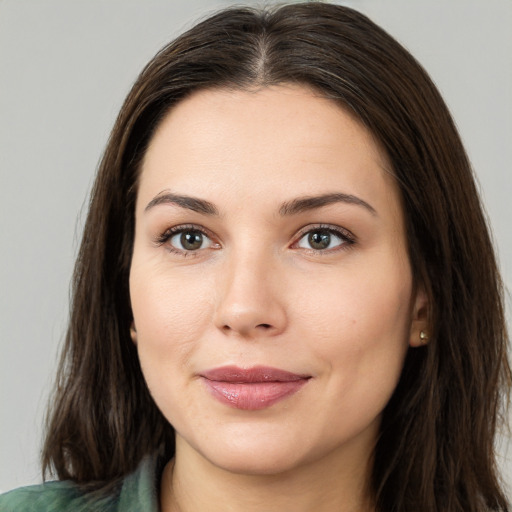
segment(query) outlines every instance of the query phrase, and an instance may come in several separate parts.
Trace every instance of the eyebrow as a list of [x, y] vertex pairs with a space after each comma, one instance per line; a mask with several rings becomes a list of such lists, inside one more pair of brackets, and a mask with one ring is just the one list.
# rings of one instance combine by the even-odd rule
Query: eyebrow
[[[302, 197], [283, 203], [279, 210], [280, 216], [289, 216], [330, 205], [338, 202], [360, 206], [366, 209], [373, 215], [377, 215], [376, 211], [370, 204], [354, 195], [341, 193], [330, 193], [317, 196], [308, 196]], [[145, 212], [158, 205], [163, 204], [171, 204], [203, 214], [208, 215], [215, 216], [219, 215], [218, 209], [210, 202], [205, 200], [184, 195], [169, 193], [161, 193], [151, 200], [145, 208]]]
[[335, 203], [345, 203], [360, 206], [369, 211], [372, 215], [376, 216], [377, 212], [370, 204], [356, 196], [350, 194], [338, 193], [329, 193], [317, 196], [309, 196], [297, 198], [291, 201], [283, 203], [279, 210], [280, 215], [285, 216], [292, 215], [319, 208]]
[[145, 212], [158, 205], [163, 204], [171, 204], [203, 214], [215, 216], [219, 215], [217, 208], [210, 202], [205, 200], [184, 195], [175, 194], [170, 192], [168, 193], [161, 193], [152, 199], [145, 208]]

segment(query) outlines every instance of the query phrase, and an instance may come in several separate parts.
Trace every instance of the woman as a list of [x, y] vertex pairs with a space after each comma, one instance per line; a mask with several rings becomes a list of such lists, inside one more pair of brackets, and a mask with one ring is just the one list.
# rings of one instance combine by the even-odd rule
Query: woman
[[236, 8], [211, 16], [162, 50], [145, 68], [121, 109], [98, 173], [75, 273], [72, 314], [43, 456], [43, 469], [55, 471], [60, 481], [8, 493], [0, 501], [6, 510], [209, 510], [466, 511], [509, 510], [494, 467], [493, 442], [501, 405], [510, 388], [501, 287], [489, 236], [465, 152], [444, 102], [423, 70], [403, 48], [368, 19], [349, 8], [306, 2], [263, 12]]

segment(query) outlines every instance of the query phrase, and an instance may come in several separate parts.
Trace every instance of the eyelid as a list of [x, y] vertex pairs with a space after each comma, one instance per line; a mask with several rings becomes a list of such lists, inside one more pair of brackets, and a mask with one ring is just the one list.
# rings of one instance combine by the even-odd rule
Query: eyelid
[[[318, 224], [310, 224], [300, 229], [294, 237], [294, 241], [290, 247], [293, 248], [298, 248], [310, 252], [318, 254], [320, 253], [327, 254], [340, 250], [347, 249], [356, 243], [357, 239], [354, 234], [345, 228], [337, 225], [320, 223]], [[307, 234], [313, 231], [318, 231], [320, 230], [324, 230], [333, 234], [343, 240], [343, 243], [331, 249], [323, 249], [325, 250], [299, 248], [297, 246], [301, 239]]]
[[[154, 242], [155, 246], [161, 246], [166, 244], [171, 238], [177, 234], [188, 231], [198, 231], [212, 242], [212, 246], [205, 249], [219, 248], [220, 244], [216, 241], [216, 237], [211, 232], [200, 225], [192, 224], [182, 224], [173, 226], [167, 229], [155, 237]], [[202, 248], [195, 251], [185, 251], [173, 246], [168, 245], [167, 249], [171, 252], [187, 255], [193, 255], [203, 250]]]
[[[356, 243], [357, 239], [354, 234], [345, 228], [338, 225], [320, 223], [315, 224], [309, 224], [303, 227], [294, 235], [292, 244], [289, 247], [298, 249], [297, 245], [302, 238], [309, 232], [317, 230], [325, 230], [333, 234], [343, 240], [343, 243], [331, 249], [318, 250], [313, 248], [309, 249], [301, 248], [302, 250], [317, 254], [321, 253], [328, 254], [340, 250], [347, 249]], [[206, 249], [220, 249], [221, 245], [216, 239], [215, 235], [201, 225], [193, 224], [180, 224], [164, 230], [161, 234], [156, 236], [153, 242], [157, 246], [165, 245], [172, 237], [181, 232], [188, 231], [198, 231], [211, 240], [212, 245]], [[169, 245], [167, 248], [170, 252], [186, 255], [194, 256], [205, 249], [199, 249], [195, 251], [184, 251]]]

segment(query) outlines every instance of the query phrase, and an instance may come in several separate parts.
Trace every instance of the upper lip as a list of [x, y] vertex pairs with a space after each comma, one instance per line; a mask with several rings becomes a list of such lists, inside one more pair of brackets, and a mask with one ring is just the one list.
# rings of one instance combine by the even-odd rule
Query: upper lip
[[290, 382], [310, 378], [310, 375], [296, 374], [285, 370], [264, 366], [256, 366], [249, 368], [242, 368], [235, 366], [224, 366], [207, 370], [200, 373], [200, 376], [213, 381], [236, 383], [250, 383], [273, 382]]

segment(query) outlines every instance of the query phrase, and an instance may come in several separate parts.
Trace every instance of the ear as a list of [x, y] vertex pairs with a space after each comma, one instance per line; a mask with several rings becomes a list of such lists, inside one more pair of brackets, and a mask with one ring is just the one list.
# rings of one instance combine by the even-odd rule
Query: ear
[[429, 327], [429, 304], [427, 295], [423, 287], [418, 287], [414, 300], [411, 312], [411, 324], [409, 340], [409, 345], [412, 347], [418, 347], [426, 345], [430, 336]]
[[137, 344], [137, 333], [134, 322], [133, 320], [130, 326], [130, 336], [132, 341], [136, 346]]

